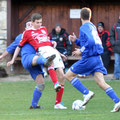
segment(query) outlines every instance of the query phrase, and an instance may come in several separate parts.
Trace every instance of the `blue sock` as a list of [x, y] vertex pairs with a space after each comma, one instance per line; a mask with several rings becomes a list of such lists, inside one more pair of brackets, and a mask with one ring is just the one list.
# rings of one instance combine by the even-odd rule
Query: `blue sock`
[[38, 65], [39, 64], [44, 64], [45, 63], [47, 59], [42, 56], [39, 56], [36, 61]]
[[37, 88], [35, 88], [33, 94], [33, 98], [31, 103], [31, 107], [32, 105], [35, 109], [37, 105], [42, 94], [41, 90], [40, 92]]
[[110, 87], [105, 90], [105, 91], [108, 96], [116, 103], [118, 103], [120, 100], [112, 88], [113, 87]]
[[75, 79], [74, 77], [70, 83], [78, 90], [83, 94], [85, 95], [89, 93], [89, 91], [80, 81], [76, 76]]

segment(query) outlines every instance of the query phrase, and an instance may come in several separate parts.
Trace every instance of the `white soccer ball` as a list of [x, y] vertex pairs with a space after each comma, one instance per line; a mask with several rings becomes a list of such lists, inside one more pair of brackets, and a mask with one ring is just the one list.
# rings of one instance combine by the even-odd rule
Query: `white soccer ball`
[[85, 110], [86, 107], [84, 106], [82, 106], [83, 101], [81, 100], [75, 100], [72, 105], [72, 109], [75, 110]]

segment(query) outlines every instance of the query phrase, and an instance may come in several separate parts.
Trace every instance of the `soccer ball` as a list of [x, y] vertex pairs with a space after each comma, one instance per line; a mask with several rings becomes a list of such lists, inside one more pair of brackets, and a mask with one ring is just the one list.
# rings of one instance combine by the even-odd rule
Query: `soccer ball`
[[75, 110], [85, 110], [86, 106], [82, 106], [83, 101], [81, 100], [75, 100], [72, 105], [72, 109]]

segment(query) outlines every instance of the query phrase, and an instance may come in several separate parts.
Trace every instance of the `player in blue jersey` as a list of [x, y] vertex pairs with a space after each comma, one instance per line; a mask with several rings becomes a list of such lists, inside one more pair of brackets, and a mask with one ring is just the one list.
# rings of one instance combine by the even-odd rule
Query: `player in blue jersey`
[[[39, 100], [42, 94], [42, 90], [43, 91], [45, 86], [44, 84], [44, 80], [43, 75], [44, 77], [43, 69], [43, 65], [48, 66], [53, 59], [54, 57], [50, 56], [52, 57], [47, 58], [47, 59], [41, 56], [36, 55], [36, 53], [34, 49], [31, 45], [27, 43], [21, 50], [21, 57], [22, 55], [21, 59], [23, 67], [27, 70], [35, 81], [36, 82], [36, 86], [33, 93], [33, 96], [31, 104], [30, 109], [36, 108], [40, 108], [41, 110], [41, 106], [38, 105]], [[14, 42], [9, 45], [6, 50], [1, 56], [0, 54], [0, 60], [9, 54], [15, 53], [14, 52], [15, 50], [21, 40], [22, 36], [22, 34], [19, 34], [16, 38]], [[27, 25], [29, 21], [25, 24]], [[28, 29], [28, 27], [25, 28]]]
[[91, 16], [91, 10], [88, 8], [82, 8], [81, 13], [81, 17], [82, 25], [80, 28], [80, 33], [79, 38], [76, 38], [75, 34], [69, 36], [69, 39], [73, 42], [75, 42], [79, 47], [80, 45], [80, 49], [76, 49], [73, 53], [74, 56], [78, 56], [80, 55], [82, 56], [81, 60], [78, 61], [72, 65], [68, 71], [65, 76], [68, 81], [70, 81], [71, 84], [84, 95], [83, 106], [87, 104], [90, 99], [94, 96], [94, 93], [86, 88], [80, 81], [76, 76], [78, 74], [88, 75], [90, 74], [94, 75], [94, 78], [99, 87], [104, 90], [107, 95], [113, 100], [115, 104], [113, 110], [110, 112], [116, 112], [120, 110], [120, 100], [110, 85], [109, 85], [105, 82], [103, 74], [107, 74], [107, 72], [103, 65], [100, 54], [101, 55], [103, 53], [103, 49], [101, 41], [97, 33], [96, 27], [90, 22]]

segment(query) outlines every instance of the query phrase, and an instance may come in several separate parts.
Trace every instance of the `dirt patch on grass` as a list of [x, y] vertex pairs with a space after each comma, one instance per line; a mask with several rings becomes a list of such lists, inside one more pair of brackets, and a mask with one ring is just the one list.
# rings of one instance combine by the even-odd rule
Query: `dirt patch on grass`
[[[33, 80], [31, 76], [29, 74], [25, 75], [21, 74], [23, 75], [14, 75], [2, 78], [0, 78], [0, 82], [4, 82], [7, 81], [8, 83], [8, 81], [12, 82], [21, 81], [32, 81]], [[88, 76], [84, 78], [80, 78], [80, 80], [94, 80], [93, 76], [89, 75], [91, 76]], [[113, 74], [109, 74], [105, 76], [105, 80], [111, 80], [113, 76]], [[51, 80], [49, 76], [48, 76], [43, 79], [47, 80]]]

